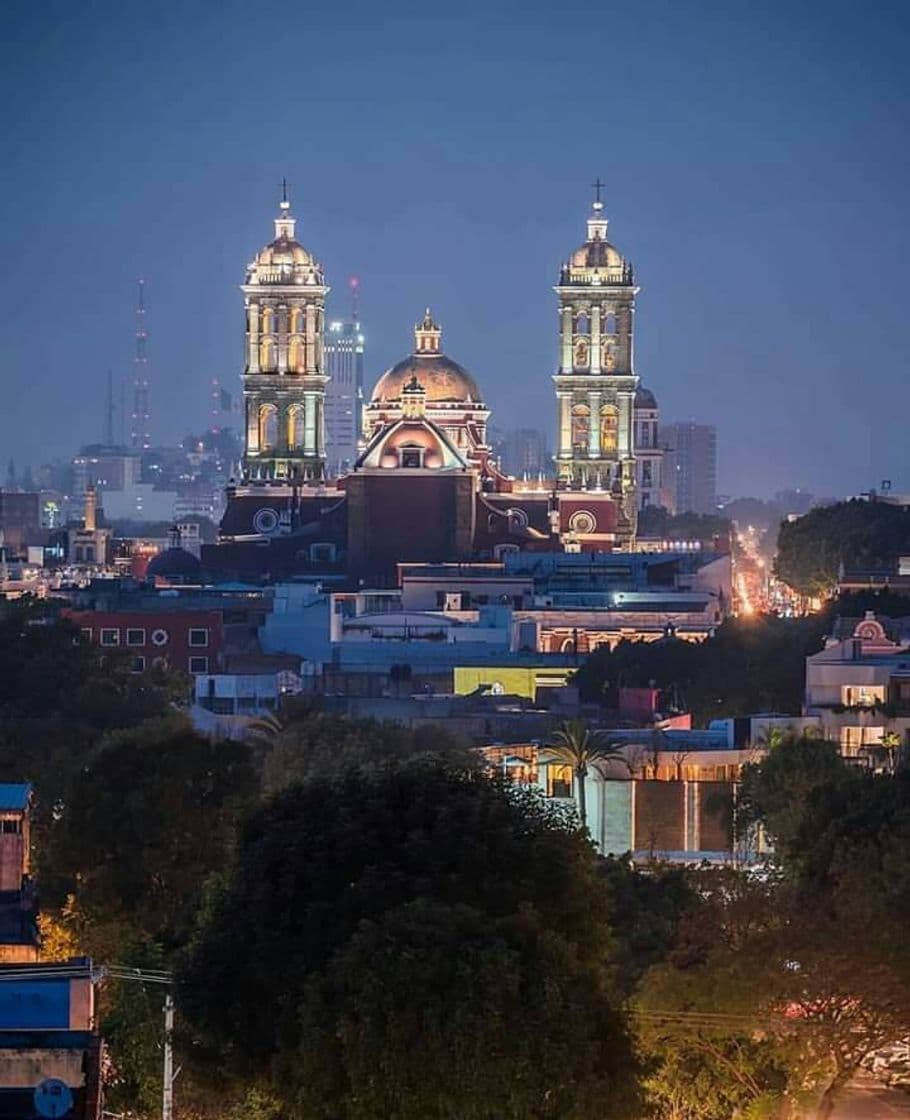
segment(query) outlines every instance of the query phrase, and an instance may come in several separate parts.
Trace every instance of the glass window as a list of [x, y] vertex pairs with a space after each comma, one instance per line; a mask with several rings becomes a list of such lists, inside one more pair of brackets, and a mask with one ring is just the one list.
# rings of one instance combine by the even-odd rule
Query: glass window
[[573, 791], [573, 776], [571, 767], [564, 765], [547, 765], [547, 796], [553, 798], [571, 798]]
[[140, 655], [135, 655], [132, 659], [132, 667], [131, 671], [135, 673], [139, 673], [144, 671], [146, 667], [146, 660], [144, 656]]
[[189, 659], [189, 670], [191, 674], [204, 674], [208, 672], [208, 658], [203, 656], [194, 656]]
[[126, 642], [128, 646], [140, 646], [145, 645], [146, 637], [146, 633], [144, 628], [128, 628], [126, 632]]
[[191, 628], [189, 631], [189, 645], [193, 647], [207, 647], [209, 633], [207, 628]]
[[120, 635], [119, 629], [115, 628], [102, 628], [100, 632], [100, 643], [104, 646], [115, 646], [119, 645]]

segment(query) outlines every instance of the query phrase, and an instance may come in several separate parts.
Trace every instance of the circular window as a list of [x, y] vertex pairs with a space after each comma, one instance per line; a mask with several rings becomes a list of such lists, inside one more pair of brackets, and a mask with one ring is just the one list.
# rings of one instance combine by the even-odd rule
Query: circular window
[[596, 520], [594, 516], [591, 512], [584, 510], [579, 510], [572, 514], [569, 520], [569, 527], [572, 532], [585, 534], [594, 532], [596, 526]]
[[272, 533], [277, 529], [279, 521], [278, 515], [274, 509], [268, 507], [264, 507], [256, 512], [253, 519], [253, 526], [255, 531], [262, 534], [268, 534]]
[[168, 632], [163, 629], [159, 628], [152, 631], [151, 636], [151, 642], [157, 646], [162, 646], [168, 643]]

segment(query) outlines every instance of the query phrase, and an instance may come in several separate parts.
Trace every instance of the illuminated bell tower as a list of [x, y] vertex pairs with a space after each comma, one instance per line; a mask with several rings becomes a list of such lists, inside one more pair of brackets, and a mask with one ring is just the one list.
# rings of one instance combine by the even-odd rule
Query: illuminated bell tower
[[244, 286], [246, 321], [244, 386], [245, 426], [244, 478], [253, 481], [320, 481], [325, 475], [324, 400], [327, 377], [324, 373], [324, 307], [327, 291], [321, 266], [295, 238], [295, 220], [291, 215], [286, 186], [275, 226], [275, 237], [248, 266]]
[[600, 194], [602, 185], [598, 180], [585, 242], [563, 265], [557, 287], [560, 334], [560, 364], [555, 380], [558, 408], [557, 477], [564, 489], [608, 492], [620, 502], [630, 534], [634, 533], [636, 503], [633, 440], [633, 404], [638, 380], [633, 371], [633, 321], [635, 296], [639, 289], [634, 285], [632, 267], [607, 240], [608, 224]]

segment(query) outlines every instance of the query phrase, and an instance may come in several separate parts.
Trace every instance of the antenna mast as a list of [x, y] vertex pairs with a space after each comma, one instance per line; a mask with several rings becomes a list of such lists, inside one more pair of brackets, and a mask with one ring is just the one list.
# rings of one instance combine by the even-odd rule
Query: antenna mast
[[138, 299], [135, 313], [136, 321], [136, 340], [134, 394], [132, 421], [131, 444], [134, 449], [146, 450], [151, 446], [150, 429], [149, 391], [148, 377], [146, 311], [144, 293], [144, 279], [138, 281]]

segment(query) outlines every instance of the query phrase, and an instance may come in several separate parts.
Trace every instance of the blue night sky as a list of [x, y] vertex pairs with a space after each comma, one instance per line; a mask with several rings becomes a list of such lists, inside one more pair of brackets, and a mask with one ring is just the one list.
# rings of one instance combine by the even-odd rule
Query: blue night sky
[[411, 326], [428, 302], [443, 324], [445, 350], [476, 374], [497, 425], [554, 428], [555, 283], [559, 263], [582, 238], [594, 177], [604, 178], [611, 240], [634, 262], [639, 283], [636, 370], [658, 397], [665, 420], [693, 418], [718, 425], [721, 491], [761, 496], [794, 484], [825, 494], [859, 491], [886, 477], [910, 491], [905, 432], [908, 403], [910, 5], [692, 0], [582, 3], [310, 3], [191, 2], [8, 3], [0, 59], [4, 147], [0, 168], [1, 455], [36, 465], [102, 436], [106, 369], [131, 377], [136, 278], [146, 277], [154, 439], [171, 442], [208, 424], [210, 379], [240, 390], [243, 266], [270, 236], [282, 177], [287, 175], [300, 238], [324, 264], [337, 313], [348, 308], [347, 278], [360, 276], [369, 383], [411, 348]]

